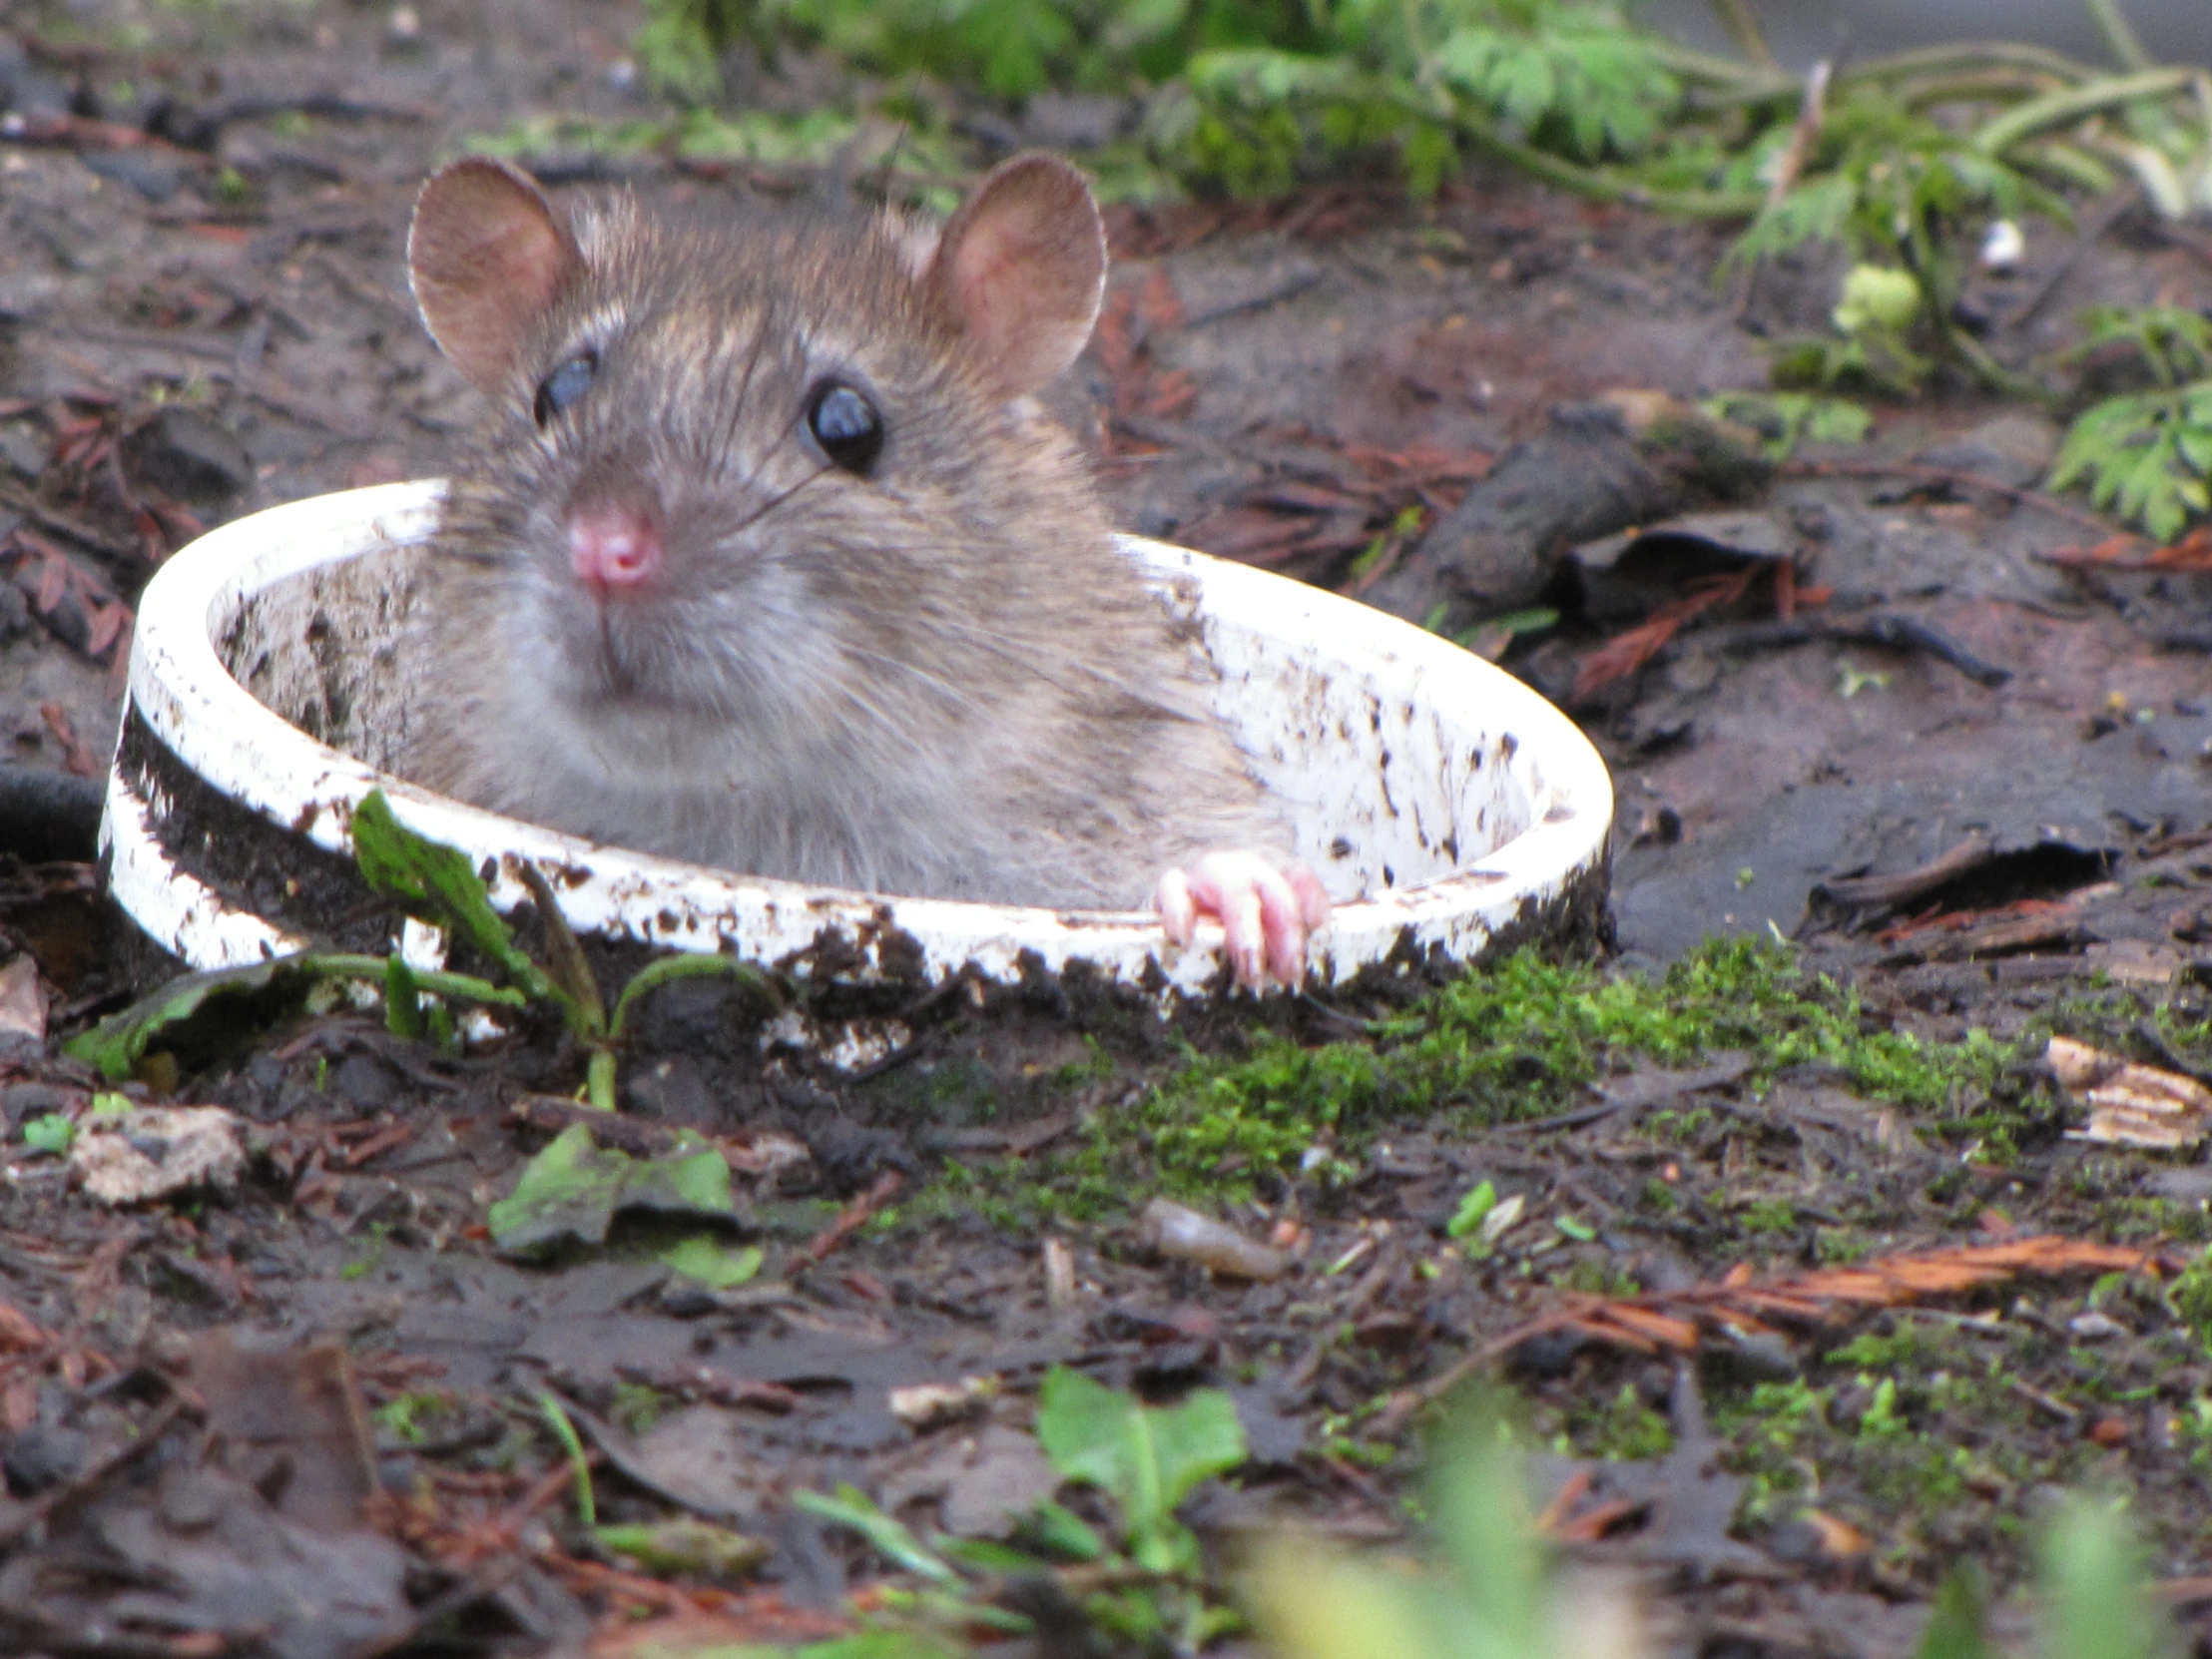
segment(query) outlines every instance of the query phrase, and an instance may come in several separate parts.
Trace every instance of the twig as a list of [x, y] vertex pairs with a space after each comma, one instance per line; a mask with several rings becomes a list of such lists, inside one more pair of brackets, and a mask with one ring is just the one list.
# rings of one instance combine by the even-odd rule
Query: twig
[[1885, 876], [1842, 877], [1820, 883], [1815, 891], [1838, 903], [1857, 907], [1894, 906], [1919, 897], [1986, 863], [1993, 854], [1994, 842], [1986, 832], [1977, 831], [1916, 869]]
[[1688, 1072], [1664, 1072], [1629, 1078], [1617, 1091], [1599, 1091], [1603, 1097], [1595, 1104], [1546, 1118], [1504, 1125], [1503, 1130], [1510, 1133], [1538, 1134], [1578, 1128], [1624, 1111], [1638, 1117], [1648, 1110], [1672, 1100], [1727, 1085], [1747, 1076], [1753, 1067], [1749, 1056], [1737, 1055], [1700, 1070]]
[[1780, 159], [1770, 188], [1767, 205], [1770, 210], [1780, 203], [1797, 184], [1820, 133], [1824, 121], [1826, 93], [1834, 71], [1833, 60], [1824, 59], [1814, 65], [1807, 77], [1800, 112], [1790, 139]]
[[49, 532], [78, 545], [111, 565], [132, 569], [143, 568], [143, 553], [137, 545], [119, 540], [96, 528], [39, 502], [27, 492], [11, 484], [0, 484], [0, 506], [17, 513]]
[[1970, 472], [1908, 462], [1867, 462], [1797, 461], [1784, 463], [1780, 470], [1784, 475], [1811, 477], [1902, 477], [1966, 489], [1988, 491], [2105, 535], [2113, 533], [2111, 522], [2073, 507], [2041, 491]]
[[2024, 301], [1998, 324], [2001, 329], [2009, 331], [2025, 326], [2040, 311], [2086, 253], [2140, 202], [2141, 186], [2132, 179], [2101, 204], [2050, 270], [2040, 277]]
[[833, 1220], [796, 1253], [793, 1272], [820, 1263], [850, 1235], [864, 1225], [881, 1205], [889, 1201], [903, 1186], [903, 1176], [896, 1171], [885, 1171], [867, 1191], [848, 1203]]
[[1830, 625], [1821, 631], [1832, 639], [1857, 641], [1887, 649], [1918, 652], [1947, 664], [1975, 683], [1992, 688], [2004, 685], [2014, 676], [2010, 670], [1985, 662], [1939, 632], [1911, 617], [1885, 614], [1873, 616], [1854, 626]]
[[147, 1452], [158, 1447], [173, 1423], [189, 1411], [198, 1414], [200, 1408], [196, 1400], [180, 1392], [175, 1394], [127, 1438], [87, 1464], [73, 1478], [60, 1483], [19, 1506], [0, 1522], [0, 1547], [10, 1544], [61, 1506], [98, 1488], [110, 1475]]

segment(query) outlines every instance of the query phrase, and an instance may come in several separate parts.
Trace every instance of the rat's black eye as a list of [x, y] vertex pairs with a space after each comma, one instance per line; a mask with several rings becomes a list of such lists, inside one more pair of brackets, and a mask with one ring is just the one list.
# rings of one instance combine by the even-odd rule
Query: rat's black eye
[[884, 434], [880, 415], [870, 400], [854, 387], [838, 380], [820, 381], [812, 395], [808, 415], [810, 429], [830, 461], [843, 470], [865, 475], [882, 448]]
[[534, 418], [540, 428], [547, 427], [554, 415], [566, 410], [580, 399], [592, 384], [598, 364], [597, 353], [587, 348], [560, 363], [539, 385], [533, 403]]

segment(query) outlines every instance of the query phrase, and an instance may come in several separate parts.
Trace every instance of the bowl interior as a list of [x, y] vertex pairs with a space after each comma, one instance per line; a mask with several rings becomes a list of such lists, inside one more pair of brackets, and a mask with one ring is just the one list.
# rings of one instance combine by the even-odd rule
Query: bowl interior
[[[1503, 724], [1488, 721], [1455, 673], [1438, 674], [1434, 641], [1408, 651], [1390, 637], [1403, 626], [1377, 615], [1365, 630], [1353, 606], [1238, 567], [1199, 563], [1177, 549], [1129, 540], [1123, 544], [1173, 615], [1190, 624], [1217, 673], [1214, 711], [1236, 736], [1257, 774], [1290, 807], [1300, 851], [1341, 901], [1426, 882], [1479, 860], [1533, 826], [1545, 806], [1541, 767]], [[379, 770], [393, 770], [413, 714], [405, 641], [418, 600], [424, 543], [404, 540], [279, 576], [263, 587], [237, 583], [209, 620], [218, 655], [233, 676], [260, 702], [307, 734]]]

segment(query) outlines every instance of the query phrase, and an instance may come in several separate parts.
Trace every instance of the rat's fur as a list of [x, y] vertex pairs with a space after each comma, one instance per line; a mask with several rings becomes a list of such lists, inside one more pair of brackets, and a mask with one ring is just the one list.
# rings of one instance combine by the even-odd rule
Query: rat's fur
[[[521, 305], [514, 343], [473, 374], [497, 403], [480, 449], [456, 468], [418, 613], [431, 619], [417, 643], [420, 694], [405, 771], [422, 783], [489, 808], [605, 841], [774, 877], [895, 893], [1072, 907], [1140, 906], [1161, 868], [1223, 845], [1288, 847], [1282, 819], [1206, 706], [1194, 657], [1115, 547], [1085, 467], [1066, 436], [977, 351], [927, 276], [937, 233], [912, 221], [779, 209], [713, 223], [671, 223], [616, 196], [573, 215], [569, 263], [546, 303]], [[566, 515], [578, 501], [619, 504], [660, 524], [666, 560], [654, 589], [599, 599], [571, 573]], [[828, 374], [866, 386], [887, 433], [869, 476], [830, 467], [807, 431], [808, 391]], [[534, 388], [585, 345], [600, 358], [590, 390], [542, 432], [530, 413]], [[425, 313], [457, 361], [456, 343], [424, 291]]]

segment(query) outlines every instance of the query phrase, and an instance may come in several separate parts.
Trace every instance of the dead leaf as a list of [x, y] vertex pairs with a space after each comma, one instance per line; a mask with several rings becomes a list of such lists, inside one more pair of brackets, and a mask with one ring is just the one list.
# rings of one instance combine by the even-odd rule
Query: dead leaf
[[207, 1405], [209, 1426], [223, 1440], [225, 1465], [268, 1493], [286, 1518], [321, 1532], [338, 1532], [361, 1524], [362, 1505], [377, 1485], [371, 1434], [345, 1348], [331, 1340], [299, 1348], [278, 1348], [224, 1328], [205, 1333], [191, 1347], [191, 1376]]
[[2169, 1151], [2193, 1147], [2202, 1141], [2212, 1120], [2212, 1089], [2187, 1076], [2138, 1063], [2062, 1036], [2050, 1038], [2044, 1060], [2070, 1097], [2087, 1107], [2088, 1119], [2081, 1129], [2067, 1131], [2069, 1138]]
[[35, 1043], [43, 1043], [46, 1029], [46, 997], [35, 960], [26, 952], [17, 955], [0, 968], [0, 1035], [12, 1034], [26, 1037]]
[[1061, 1480], [1030, 1433], [994, 1422], [974, 1434], [938, 1437], [921, 1461], [888, 1477], [883, 1484], [883, 1502], [894, 1509], [911, 1498], [939, 1498], [943, 1529], [954, 1536], [1006, 1538], [1024, 1517], [1057, 1492]]
[[238, 1182], [246, 1163], [236, 1116], [217, 1107], [155, 1107], [113, 1116], [89, 1115], [81, 1119], [69, 1161], [88, 1193], [105, 1203], [118, 1206], [151, 1201], [201, 1187], [231, 1188]]
[[[1893, 1307], [1960, 1293], [2026, 1275], [2050, 1277], [2077, 1272], [2160, 1271], [2169, 1264], [2155, 1253], [2050, 1234], [2000, 1243], [1926, 1252], [1760, 1280], [1741, 1262], [1718, 1282], [1671, 1293], [1653, 1293], [1631, 1298], [1568, 1296], [1565, 1307], [1514, 1328], [1460, 1364], [1464, 1368], [1510, 1352], [1535, 1336], [1564, 1330], [1605, 1345], [1642, 1353], [1694, 1354], [1725, 1326], [1741, 1333], [1766, 1333], [1765, 1320], [1805, 1326], [1828, 1326], [1850, 1312]], [[1440, 1378], [1422, 1385], [1423, 1390], [1449, 1385]]]

